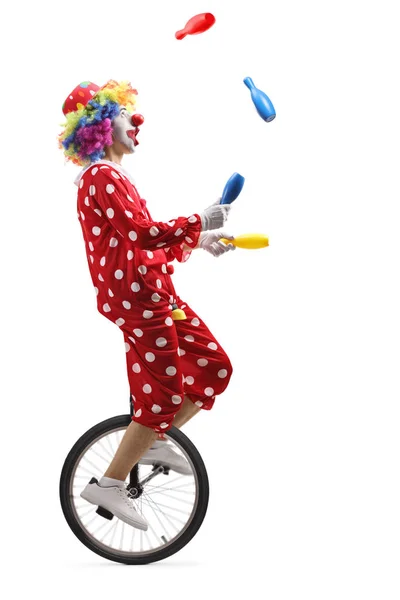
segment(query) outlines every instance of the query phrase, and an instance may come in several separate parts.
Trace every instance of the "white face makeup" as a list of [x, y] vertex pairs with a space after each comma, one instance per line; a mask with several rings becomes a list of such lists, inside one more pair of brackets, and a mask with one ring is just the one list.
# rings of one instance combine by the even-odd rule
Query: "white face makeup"
[[121, 143], [128, 149], [129, 153], [135, 153], [135, 148], [138, 144], [136, 136], [139, 131], [139, 128], [133, 125], [131, 120], [133, 115], [124, 107], [121, 107], [119, 115], [113, 119], [113, 135], [115, 139]]

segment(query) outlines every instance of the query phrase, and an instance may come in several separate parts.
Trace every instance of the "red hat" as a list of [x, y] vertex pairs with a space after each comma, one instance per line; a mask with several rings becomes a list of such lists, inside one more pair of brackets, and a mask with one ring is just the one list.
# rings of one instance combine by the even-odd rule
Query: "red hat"
[[69, 95], [63, 104], [62, 108], [64, 115], [66, 115], [71, 112], [73, 112], [85, 107], [92, 98], [101, 88], [97, 85], [88, 81], [86, 81], [79, 84]]

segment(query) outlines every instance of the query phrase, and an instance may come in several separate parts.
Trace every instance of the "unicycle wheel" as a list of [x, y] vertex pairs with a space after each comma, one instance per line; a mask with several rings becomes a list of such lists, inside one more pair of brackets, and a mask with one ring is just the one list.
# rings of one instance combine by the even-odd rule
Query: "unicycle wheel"
[[148, 530], [144, 531], [131, 527], [104, 509], [100, 509], [80, 497], [80, 493], [92, 477], [99, 479], [108, 467], [131, 420], [130, 415], [122, 415], [105, 420], [88, 430], [74, 445], [65, 460], [60, 479], [60, 500], [64, 515], [72, 531], [85, 546], [106, 559], [125, 564], [145, 564], [162, 560], [179, 551], [195, 536], [203, 521], [207, 510], [209, 495], [209, 483], [204, 463], [198, 451], [186, 435], [176, 428], [171, 428], [165, 435], [169, 443], [174, 445], [174, 451], [183, 455], [190, 465], [191, 475], [183, 475], [167, 469], [158, 469], [154, 477], [154, 465], [139, 465], [139, 481], [144, 481], [134, 507], [148, 522]]

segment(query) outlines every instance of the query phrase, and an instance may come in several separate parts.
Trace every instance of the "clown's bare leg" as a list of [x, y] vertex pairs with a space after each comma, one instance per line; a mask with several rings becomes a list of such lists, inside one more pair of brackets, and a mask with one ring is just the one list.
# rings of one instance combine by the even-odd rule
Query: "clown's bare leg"
[[197, 406], [185, 395], [184, 400], [179, 411], [174, 418], [173, 425], [178, 428], [182, 427], [188, 421], [202, 409]]
[[[106, 477], [124, 481], [133, 467], [158, 438], [158, 434], [151, 429], [140, 424], [132, 421], [128, 427], [112, 461], [104, 475]], [[181, 408], [174, 419], [173, 426], [179, 428], [190, 420], [194, 415], [198, 413], [201, 409], [197, 406], [185, 395]]]
[[132, 421], [128, 427], [120, 444], [112, 461], [104, 475], [106, 477], [124, 481], [131, 470], [141, 457], [152, 445], [159, 435], [152, 429], [144, 426], [136, 422]]

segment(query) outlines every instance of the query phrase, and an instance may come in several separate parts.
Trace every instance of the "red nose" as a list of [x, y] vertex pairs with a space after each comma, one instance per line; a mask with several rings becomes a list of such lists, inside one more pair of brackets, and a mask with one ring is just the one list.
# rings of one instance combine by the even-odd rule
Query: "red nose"
[[131, 121], [134, 126], [138, 127], [143, 124], [144, 120], [144, 117], [140, 114], [134, 114], [132, 117]]

